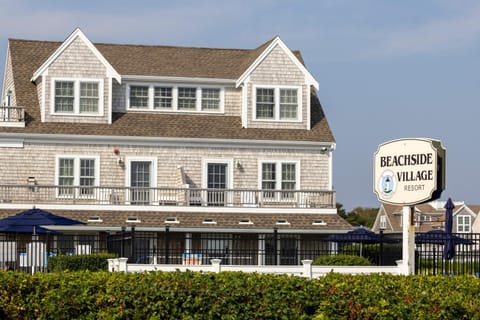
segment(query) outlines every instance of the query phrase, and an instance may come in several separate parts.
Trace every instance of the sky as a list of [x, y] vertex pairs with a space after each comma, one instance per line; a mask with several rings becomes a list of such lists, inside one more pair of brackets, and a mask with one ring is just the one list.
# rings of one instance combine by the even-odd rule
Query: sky
[[373, 155], [379, 144], [393, 139], [421, 137], [439, 139], [447, 150], [446, 185], [441, 200], [451, 199], [469, 204], [480, 204], [479, 182], [480, 136], [480, 2], [473, 0], [406, 0], [402, 1], [358, 0], [246, 0], [238, 1], [216, 0], [211, 1], [191, 0], [167, 1], [139, 0], [133, 1], [72, 1], [48, 0], [42, 1], [0, 0], [0, 69], [3, 74], [8, 38], [62, 41], [78, 26], [92, 42], [165, 45], [225, 48], [255, 48], [276, 36], [280, 37], [290, 49], [301, 51], [308, 69], [320, 85], [318, 94], [336, 140], [336, 149], [333, 154], [333, 182], [338, 201], [348, 210], [358, 207], [379, 207], [380, 203], [373, 191]]

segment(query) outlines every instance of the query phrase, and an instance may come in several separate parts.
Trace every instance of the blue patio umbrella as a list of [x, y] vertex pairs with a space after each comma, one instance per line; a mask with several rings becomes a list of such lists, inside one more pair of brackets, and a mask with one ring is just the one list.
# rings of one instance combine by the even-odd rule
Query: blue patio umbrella
[[47, 211], [37, 208], [33, 208], [5, 218], [0, 220], [0, 232], [5, 233], [29, 233], [33, 234], [40, 233], [57, 233], [42, 227], [42, 226], [55, 225], [74, 225], [83, 224], [82, 222], [53, 214]]
[[473, 241], [451, 234], [452, 235], [447, 234], [444, 230], [432, 230], [425, 233], [416, 234], [415, 239], [415, 244], [428, 244], [445, 245], [446, 241], [450, 239], [454, 245], [473, 245], [474, 243]]
[[446, 209], [445, 214], [445, 232], [447, 236], [444, 247], [443, 254], [444, 259], [450, 260], [451, 259], [455, 256], [455, 244], [453, 238], [452, 232], [453, 228], [453, 210], [455, 207], [451, 198], [448, 198], [448, 199], [444, 207]]
[[344, 234], [336, 234], [329, 237], [328, 236], [328, 240], [336, 242], [351, 243], [360, 243], [360, 256], [363, 250], [362, 245], [365, 244], [386, 243], [393, 243], [397, 241], [386, 239], [375, 233], [365, 228], [361, 227], [356, 229], [355, 229]]
[[335, 242], [351, 242], [368, 243], [370, 244], [375, 243], [379, 243], [381, 240], [380, 235], [377, 234], [365, 228], [361, 227], [348, 232], [344, 234], [336, 234], [329, 237], [328, 239]]

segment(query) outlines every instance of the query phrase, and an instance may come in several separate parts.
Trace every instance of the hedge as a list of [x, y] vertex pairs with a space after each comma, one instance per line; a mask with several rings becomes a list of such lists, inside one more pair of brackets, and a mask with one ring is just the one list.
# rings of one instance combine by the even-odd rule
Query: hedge
[[351, 255], [339, 254], [337, 255], [329, 255], [319, 256], [313, 261], [312, 265], [336, 266], [372, 266], [373, 264], [371, 261], [364, 257]]
[[31, 275], [9, 271], [0, 273], [0, 319], [7, 319], [303, 319], [480, 319], [480, 280], [472, 276], [464, 277], [440, 277], [377, 275], [347, 275], [331, 274], [315, 280], [292, 276], [237, 273], [230, 272], [214, 273], [174, 272], [170, 273], [158, 272], [143, 273], [71, 272], [38, 274]]
[[59, 272], [68, 270], [71, 271], [89, 270], [90, 271], [108, 271], [108, 259], [116, 258], [118, 256], [116, 254], [108, 253], [96, 253], [98, 254], [80, 255], [62, 255], [49, 257], [48, 262], [47, 270], [50, 272]]

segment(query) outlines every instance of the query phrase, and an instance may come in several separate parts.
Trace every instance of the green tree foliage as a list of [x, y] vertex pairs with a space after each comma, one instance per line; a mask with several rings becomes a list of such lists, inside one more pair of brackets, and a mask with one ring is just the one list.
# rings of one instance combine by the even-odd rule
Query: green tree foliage
[[368, 228], [372, 227], [379, 209], [379, 208], [358, 207], [354, 208], [351, 212], [347, 212], [341, 203], [337, 202], [336, 205], [338, 215], [353, 225], [359, 225], [364, 226]]

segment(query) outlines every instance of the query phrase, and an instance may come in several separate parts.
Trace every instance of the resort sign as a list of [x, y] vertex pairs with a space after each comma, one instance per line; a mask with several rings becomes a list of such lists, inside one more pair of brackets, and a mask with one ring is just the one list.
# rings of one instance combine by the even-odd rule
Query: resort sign
[[442, 146], [440, 141], [431, 139], [421, 138], [414, 138], [412, 139], [401, 139], [389, 141], [380, 145], [374, 155], [374, 190], [380, 202], [399, 205], [413, 205], [433, 200], [438, 199], [445, 187], [445, 150]]

